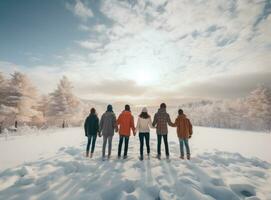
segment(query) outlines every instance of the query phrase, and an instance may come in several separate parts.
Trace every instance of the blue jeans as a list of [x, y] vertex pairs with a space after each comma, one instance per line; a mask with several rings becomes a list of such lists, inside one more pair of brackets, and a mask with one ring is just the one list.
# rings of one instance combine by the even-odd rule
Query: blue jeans
[[190, 155], [190, 150], [189, 146], [188, 139], [179, 139], [180, 148], [180, 152], [182, 157], [184, 156], [184, 144], [185, 146], [187, 155]]
[[95, 147], [96, 139], [97, 135], [89, 135], [88, 137], [88, 141], [86, 151], [89, 152], [91, 141], [92, 140], [91, 154], [92, 152], [93, 154]]

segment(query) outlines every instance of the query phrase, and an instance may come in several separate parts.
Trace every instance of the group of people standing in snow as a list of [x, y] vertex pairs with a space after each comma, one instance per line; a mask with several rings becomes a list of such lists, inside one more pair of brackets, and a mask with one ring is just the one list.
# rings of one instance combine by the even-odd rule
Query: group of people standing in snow
[[[91, 108], [89, 116], [86, 119], [84, 125], [85, 135], [88, 139], [86, 151], [86, 157], [92, 157], [95, 149], [95, 145], [97, 136], [103, 137], [102, 154], [103, 161], [106, 157], [106, 147], [108, 144], [108, 151], [107, 158], [110, 159], [112, 146], [112, 140], [115, 132], [119, 132], [118, 158], [121, 158], [122, 148], [124, 142], [124, 150], [123, 159], [126, 159], [128, 154], [129, 139], [132, 132], [135, 137], [138, 131], [139, 134], [140, 148], [140, 160], [144, 160], [143, 148], [144, 150], [144, 140], [146, 144], [148, 157], [150, 157], [150, 128], [155, 128], [157, 135], [157, 158], [161, 160], [161, 143], [163, 138], [165, 148], [166, 158], [169, 159], [168, 132], [168, 126], [177, 127], [177, 134], [180, 146], [180, 158], [184, 160], [184, 145], [186, 149], [187, 159], [190, 159], [190, 150], [188, 140], [192, 135], [193, 132], [191, 123], [184, 113], [182, 109], [178, 109], [178, 116], [173, 124], [169, 115], [166, 111], [166, 104], [162, 102], [152, 122], [151, 116], [149, 115], [146, 107], [143, 108], [138, 118], [136, 127], [134, 123], [134, 118], [131, 112], [129, 105], [125, 105], [125, 108], [121, 114], [117, 118], [113, 111], [112, 105], [108, 105], [106, 111], [99, 121], [95, 108]], [[91, 145], [91, 151], [89, 150]]]

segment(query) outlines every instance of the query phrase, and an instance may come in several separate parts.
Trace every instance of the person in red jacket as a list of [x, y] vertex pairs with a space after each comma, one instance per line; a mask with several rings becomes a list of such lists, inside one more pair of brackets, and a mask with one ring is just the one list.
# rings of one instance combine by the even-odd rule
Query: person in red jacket
[[119, 133], [120, 137], [119, 139], [118, 154], [118, 158], [122, 157], [121, 156], [121, 152], [123, 140], [125, 141], [124, 154], [123, 159], [125, 159], [127, 158], [129, 139], [131, 131], [132, 130], [135, 137], [135, 133], [134, 118], [132, 114], [131, 115], [130, 107], [129, 105], [125, 105], [125, 109], [119, 116], [117, 120], [117, 124], [119, 127]]

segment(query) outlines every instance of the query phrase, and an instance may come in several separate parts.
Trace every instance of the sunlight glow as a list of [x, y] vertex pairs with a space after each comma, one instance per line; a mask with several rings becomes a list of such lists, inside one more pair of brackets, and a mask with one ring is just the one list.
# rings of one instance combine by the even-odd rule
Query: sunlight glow
[[138, 83], [136, 84], [143, 85], [150, 84], [154, 82], [155, 81], [155, 77], [154, 72], [153, 74], [150, 70], [146, 69], [140, 69], [135, 72], [136, 76], [136, 80], [134, 80]]

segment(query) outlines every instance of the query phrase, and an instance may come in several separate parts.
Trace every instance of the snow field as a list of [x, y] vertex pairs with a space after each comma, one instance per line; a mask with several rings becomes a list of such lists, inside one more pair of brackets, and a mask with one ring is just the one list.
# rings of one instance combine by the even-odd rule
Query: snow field
[[[138, 161], [139, 149], [138, 137], [130, 137], [128, 160], [116, 159], [118, 139], [118, 135], [114, 136], [111, 160], [101, 161], [101, 138], [97, 139], [95, 153], [92, 159], [84, 157], [86, 141], [82, 129], [75, 128], [60, 130], [48, 131], [44, 134], [9, 137], [7, 141], [1, 137], [0, 156], [1, 167], [0, 176], [0, 199], [73, 199], [122, 200], [127, 199], [131, 200], [144, 199], [187, 199], [191, 200], [198, 199], [271, 199], [271, 191], [269, 187], [271, 182], [271, 165], [267, 162], [251, 156], [245, 157], [240, 154], [248, 154], [253, 151], [248, 151], [241, 144], [228, 147], [232, 152], [226, 150], [226, 146], [238, 142], [243, 134], [247, 134], [246, 144], [250, 145], [257, 138], [260, 146], [269, 149], [268, 142], [269, 136], [255, 133], [236, 133], [236, 137], [231, 136], [233, 131], [198, 127], [190, 143], [192, 152], [192, 161], [179, 160], [179, 148], [175, 133], [171, 131], [169, 141], [171, 160], [166, 160], [162, 149], [162, 160], [155, 159], [156, 151], [156, 138], [153, 132], [151, 139], [151, 158], [143, 161]], [[208, 145], [200, 144], [210, 137], [216, 142], [220, 137], [225, 138], [220, 150], [214, 150], [218, 147], [212, 142]], [[8, 165], [1, 165], [9, 159]], [[229, 138], [235, 138], [232, 142]], [[15, 150], [17, 156], [13, 155]], [[262, 142], [259, 141], [262, 136]], [[22, 159], [17, 160], [20, 156]]]

